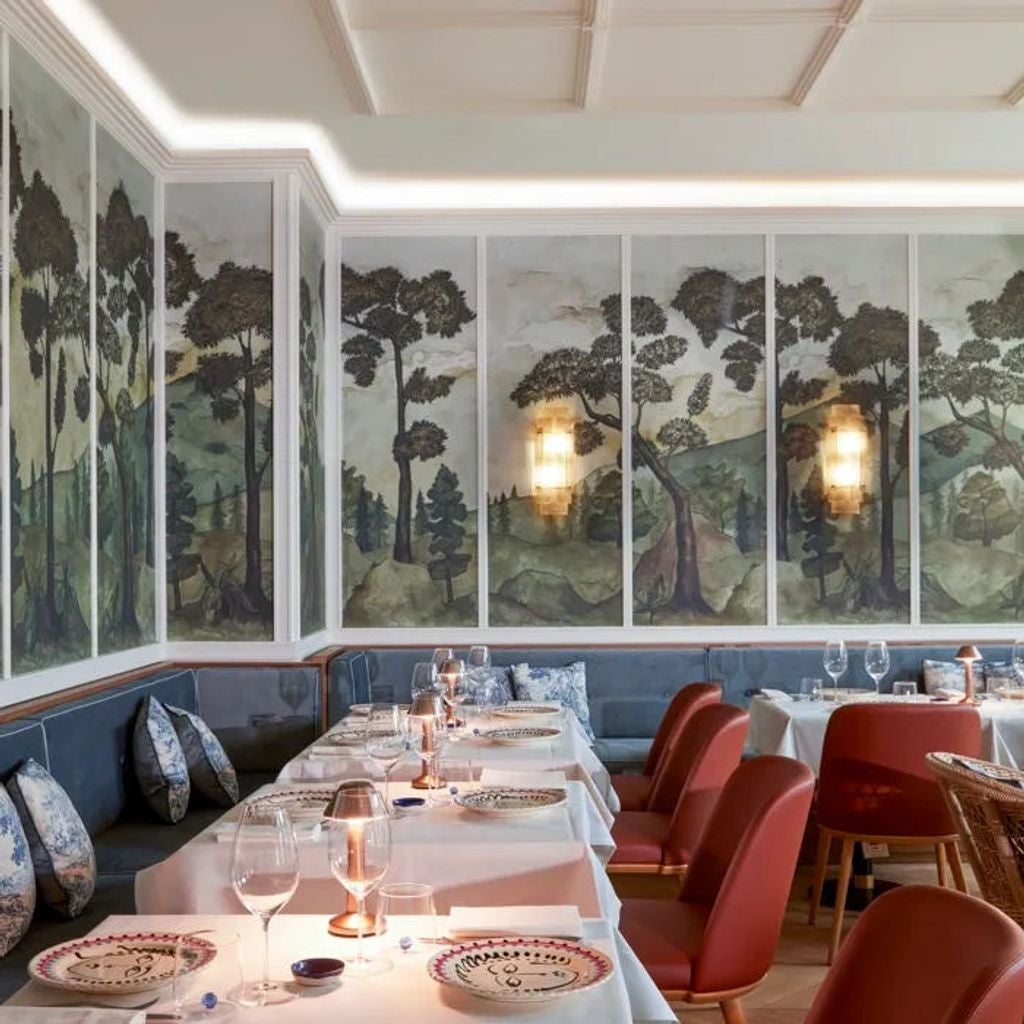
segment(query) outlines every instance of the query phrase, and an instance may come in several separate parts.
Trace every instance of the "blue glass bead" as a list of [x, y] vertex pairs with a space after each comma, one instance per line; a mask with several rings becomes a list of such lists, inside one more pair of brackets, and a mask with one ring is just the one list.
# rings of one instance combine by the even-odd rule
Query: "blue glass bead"
[[206, 992], [201, 998], [201, 1002], [204, 1008], [208, 1010], [214, 1009], [218, 1003], [218, 999], [215, 993], [211, 992]]
[[449, 788], [449, 793], [453, 796], [457, 795], [459, 791], [457, 785], [451, 785]]
[[413, 940], [409, 936], [404, 936], [399, 939], [399, 947], [404, 952], [408, 952], [411, 948], [413, 944]]

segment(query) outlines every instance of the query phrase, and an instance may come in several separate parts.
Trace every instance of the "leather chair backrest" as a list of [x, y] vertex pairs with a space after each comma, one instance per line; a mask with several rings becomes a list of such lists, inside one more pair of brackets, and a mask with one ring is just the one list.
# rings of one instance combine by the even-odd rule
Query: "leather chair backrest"
[[684, 877], [679, 899], [705, 921], [703, 939], [694, 961], [691, 989], [702, 992], [728, 992], [755, 984], [769, 969], [776, 949], [814, 789], [814, 775], [806, 765], [792, 759], [771, 755], [745, 760], [726, 783]]
[[673, 697], [657, 730], [644, 767], [643, 774], [653, 777], [652, 789], [656, 788], [658, 772], [668, 754], [695, 713], [702, 708], [721, 701], [722, 689], [717, 683], [690, 683], [683, 686]]
[[926, 753], [940, 750], [977, 757], [980, 745], [980, 717], [973, 707], [955, 704], [895, 704], [865, 703], [841, 707], [832, 714], [826, 731], [821, 764], [817, 815], [821, 824], [834, 830], [872, 836], [941, 836], [957, 832], [935, 778], [926, 763]]
[[1004, 914], [981, 901], [954, 891], [930, 886], [906, 886], [890, 892], [871, 903], [850, 932], [813, 1003], [805, 1024], [1015, 1024], [1024, 1019], [1024, 932]]

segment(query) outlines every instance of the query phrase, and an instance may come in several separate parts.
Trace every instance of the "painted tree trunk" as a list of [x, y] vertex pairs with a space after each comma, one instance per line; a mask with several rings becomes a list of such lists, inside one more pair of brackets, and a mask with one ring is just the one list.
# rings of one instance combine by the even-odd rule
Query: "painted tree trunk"
[[126, 462], [123, 448], [115, 433], [112, 446], [116, 470], [118, 475], [121, 515], [120, 617], [119, 624], [125, 636], [135, 637], [140, 633], [136, 613], [134, 556], [134, 534], [132, 517], [133, 497], [132, 478]]
[[154, 421], [153, 362], [155, 358], [151, 338], [151, 309], [145, 305], [145, 343], [146, 389], [144, 401], [146, 412], [146, 463], [147, 469], [145, 499], [145, 521], [144, 525], [145, 563], [152, 568], [155, 564], [153, 535], [154, 523]]
[[880, 526], [880, 587], [882, 592], [891, 603], [899, 604], [902, 600], [895, 576], [894, 525], [894, 509], [895, 491], [890, 464], [891, 430], [889, 402], [885, 396], [883, 384], [883, 396], [880, 402], [879, 427], [881, 519]]
[[780, 373], [777, 357], [774, 369], [776, 385], [776, 398], [773, 416], [776, 444], [776, 474], [777, 482], [776, 519], [775, 527], [776, 533], [776, 560], [790, 561], [788, 530], [788, 517], [790, 500], [788, 462], [782, 443], [783, 421], [782, 401], [778, 398], [780, 385]]
[[263, 590], [262, 567], [260, 489], [261, 477], [256, 464], [257, 424], [257, 409], [255, 388], [251, 378], [252, 353], [246, 346], [244, 353], [246, 368], [243, 396], [244, 434], [244, 472], [246, 495], [245, 568], [243, 590], [246, 598], [261, 618], [268, 619], [272, 616], [272, 606]]
[[393, 555], [395, 562], [406, 563], [413, 563], [411, 536], [412, 502], [412, 487], [411, 460], [404, 448], [406, 444], [406, 406], [404, 372], [401, 351], [397, 344], [393, 344], [397, 407], [397, 428], [396, 441], [404, 450], [394, 452], [394, 458], [398, 466], [399, 474]]
[[46, 486], [45, 490], [46, 512], [46, 554], [44, 606], [47, 630], [55, 636], [60, 635], [60, 624], [56, 604], [54, 500], [54, 474], [55, 452], [53, 441], [53, 396], [52, 363], [53, 347], [49, 285], [48, 280], [44, 286], [44, 297], [46, 312], [46, 326], [44, 332], [45, 358], [45, 406], [44, 413], [45, 423], [44, 440], [46, 451]]

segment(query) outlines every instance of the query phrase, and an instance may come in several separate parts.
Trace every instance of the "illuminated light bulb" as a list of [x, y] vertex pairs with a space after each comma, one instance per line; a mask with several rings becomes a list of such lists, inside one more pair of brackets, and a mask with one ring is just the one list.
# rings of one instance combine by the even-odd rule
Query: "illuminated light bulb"
[[868, 446], [867, 424], [858, 406], [851, 404], [837, 404], [830, 407], [821, 448], [823, 484], [831, 515], [859, 515], [864, 496], [866, 479], [866, 457]]

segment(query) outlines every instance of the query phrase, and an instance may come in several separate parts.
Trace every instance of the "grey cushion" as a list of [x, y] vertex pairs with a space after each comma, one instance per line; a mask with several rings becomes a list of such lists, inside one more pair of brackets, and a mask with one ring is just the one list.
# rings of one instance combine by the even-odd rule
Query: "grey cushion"
[[632, 738], [600, 738], [594, 741], [593, 749], [598, 758], [608, 767], [615, 770], [619, 770], [632, 767], [642, 766], [645, 761], [651, 745], [652, 739]]
[[79, 916], [92, 897], [96, 880], [96, 863], [91, 839], [81, 819], [64, 790], [38, 762], [30, 758], [24, 762], [6, 782], [6, 788], [16, 809], [28, 841], [39, 897], [48, 907], [69, 918]]
[[45, 737], [42, 722], [39, 718], [31, 717], [13, 721], [0, 725], [0, 778], [5, 777], [15, 770], [24, 760], [31, 758], [48, 768], [48, 762]]
[[6, 789], [0, 784], [0, 957], [4, 956], [17, 945], [29, 928], [36, 905], [36, 884], [33, 866], [28, 844], [16, 807]]
[[220, 742], [199, 716], [171, 705], [165, 705], [184, 754], [192, 787], [213, 803], [226, 807], [233, 806], [239, 800], [239, 791], [236, 773]]
[[180, 821], [186, 813], [191, 789], [187, 762], [179, 740], [168, 714], [161, 703], [151, 696], [147, 696], [138, 712], [133, 733], [133, 761], [137, 780], [144, 796], [149, 805], [162, 820], [172, 823]]

